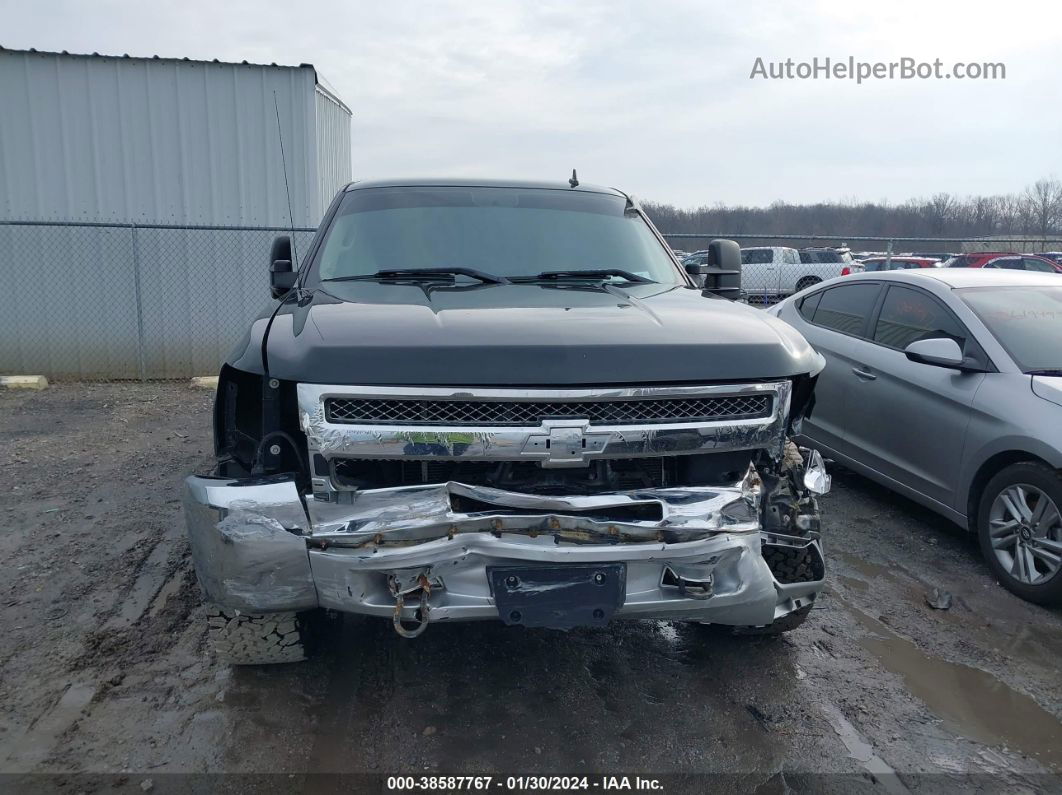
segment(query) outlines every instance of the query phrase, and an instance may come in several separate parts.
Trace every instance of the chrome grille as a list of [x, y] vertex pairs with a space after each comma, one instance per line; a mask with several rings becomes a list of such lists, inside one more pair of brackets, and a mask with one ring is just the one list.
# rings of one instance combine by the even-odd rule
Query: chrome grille
[[325, 403], [328, 422], [348, 424], [497, 426], [537, 426], [545, 419], [586, 419], [596, 425], [627, 425], [651, 423], [677, 423], [768, 418], [772, 412], [772, 397], [768, 393], [747, 395], [601, 401], [513, 401], [365, 398], [328, 398]]

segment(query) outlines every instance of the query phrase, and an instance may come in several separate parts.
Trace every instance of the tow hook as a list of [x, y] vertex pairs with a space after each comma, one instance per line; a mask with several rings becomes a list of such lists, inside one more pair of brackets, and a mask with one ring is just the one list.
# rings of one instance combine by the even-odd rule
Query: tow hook
[[416, 589], [411, 589], [403, 593], [399, 593], [400, 584], [394, 576], [388, 578], [389, 587], [396, 600], [392, 623], [396, 633], [405, 638], [415, 638], [422, 634], [428, 626], [429, 600], [431, 587], [430, 580], [422, 573], [417, 580], [417, 586], [420, 590], [419, 604], [414, 614], [414, 619], [417, 623], [410, 629], [403, 624], [402, 612], [405, 606], [405, 596]]

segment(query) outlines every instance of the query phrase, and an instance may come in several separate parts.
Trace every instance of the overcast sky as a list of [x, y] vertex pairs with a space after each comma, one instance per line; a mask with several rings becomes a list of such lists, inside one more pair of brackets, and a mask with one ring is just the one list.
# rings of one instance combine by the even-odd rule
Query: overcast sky
[[[940, 191], [964, 194], [1015, 192], [1041, 176], [1062, 175], [1062, 5], [1055, 2], [937, 2], [900, 0], [871, 4], [827, 0], [794, 2], [579, 2], [468, 0], [314, 3], [306, 0], [238, 2], [95, 0], [91, 2], [0, 0], [0, 44], [6, 47], [292, 64], [311, 62], [352, 109], [354, 178], [455, 175], [565, 179], [574, 165], [584, 181], [618, 186], [642, 198], [687, 206], [848, 199], [899, 201]], [[876, 61], [912, 58], [1005, 63], [1005, 81], [762, 81], [748, 78], [755, 61], [809, 60], [814, 57]]]

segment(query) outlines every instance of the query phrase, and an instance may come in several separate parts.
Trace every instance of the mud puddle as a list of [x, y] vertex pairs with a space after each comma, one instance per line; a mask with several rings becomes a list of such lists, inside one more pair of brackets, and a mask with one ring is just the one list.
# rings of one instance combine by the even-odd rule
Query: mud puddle
[[860, 640], [862, 646], [877, 657], [884, 667], [902, 677], [908, 690], [941, 719], [950, 731], [982, 744], [1007, 747], [1033, 758], [1056, 772], [1062, 772], [1062, 722], [1041, 707], [1030, 697], [1013, 689], [989, 673], [963, 664], [949, 662], [926, 654], [913, 643], [851, 605], [841, 602], [870, 634]]
[[839, 559], [853, 569], [869, 583], [880, 577], [896, 582], [896, 570], [903, 571], [902, 567], [895, 564], [888, 566], [875, 563], [842, 551], [831, 551], [831, 556]]

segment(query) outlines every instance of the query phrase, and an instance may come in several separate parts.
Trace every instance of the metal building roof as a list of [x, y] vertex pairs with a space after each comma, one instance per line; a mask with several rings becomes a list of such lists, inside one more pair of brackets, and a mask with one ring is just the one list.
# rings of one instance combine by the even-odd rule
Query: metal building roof
[[35, 48], [22, 49], [0, 46], [0, 52], [108, 59], [197, 63], [210, 63], [229, 66], [271, 67], [287, 69], [313, 69], [317, 86], [349, 114], [351, 110], [338, 96], [331, 84], [322, 76], [312, 64], [304, 63], [296, 65], [280, 64], [273, 62], [267, 64], [247, 61], [225, 61], [215, 58], [210, 60], [194, 59], [187, 57], [172, 57], [155, 54], [151, 56], [132, 56], [127, 53], [121, 55], [103, 54], [98, 52], [86, 53], [73, 53], [66, 50], [58, 51], [39, 50]]

